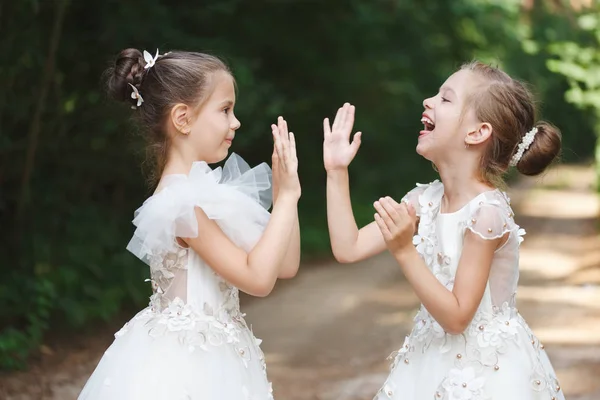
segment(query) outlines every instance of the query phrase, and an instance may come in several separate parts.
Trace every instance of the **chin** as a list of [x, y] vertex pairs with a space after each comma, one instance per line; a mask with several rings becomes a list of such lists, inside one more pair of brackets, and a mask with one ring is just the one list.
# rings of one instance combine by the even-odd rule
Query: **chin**
[[229, 153], [229, 149], [227, 149], [223, 150], [220, 154], [220, 158], [219, 161], [222, 161], [228, 157]]
[[432, 161], [431, 157], [431, 153], [430, 149], [428, 149], [426, 145], [422, 143], [420, 143], [416, 146], [416, 150], [417, 154], [430, 161]]
[[222, 150], [218, 152], [220, 153], [214, 155], [214, 157], [212, 157], [206, 160], [207, 164], [215, 164], [220, 162], [227, 158], [228, 154], [228, 152], [227, 150], [223, 151]]
[[437, 165], [437, 162], [441, 160], [446, 158], [449, 153], [453, 151], [453, 146], [449, 143], [444, 143], [439, 141], [433, 140], [429, 140], [429, 138], [426, 138], [419, 141], [416, 147], [416, 151], [420, 156], [433, 163]]

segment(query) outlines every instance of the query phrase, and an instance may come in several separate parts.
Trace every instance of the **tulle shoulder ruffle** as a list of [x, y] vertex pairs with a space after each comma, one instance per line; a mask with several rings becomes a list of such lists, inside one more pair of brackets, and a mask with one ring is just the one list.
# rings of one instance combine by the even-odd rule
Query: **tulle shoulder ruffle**
[[133, 223], [136, 227], [134, 234], [127, 247], [129, 251], [148, 264], [150, 257], [177, 250], [176, 238], [181, 237], [191, 238], [199, 236], [198, 227], [194, 208], [200, 207], [210, 219], [214, 220], [234, 243], [248, 251], [253, 247], [260, 237], [269, 219], [269, 209], [272, 201], [271, 184], [271, 169], [265, 162], [252, 169], [238, 154], [232, 154], [223, 166], [213, 169], [204, 162], [195, 162], [188, 175], [181, 174], [165, 176], [161, 183], [162, 189], [147, 199], [141, 207], [135, 211]]

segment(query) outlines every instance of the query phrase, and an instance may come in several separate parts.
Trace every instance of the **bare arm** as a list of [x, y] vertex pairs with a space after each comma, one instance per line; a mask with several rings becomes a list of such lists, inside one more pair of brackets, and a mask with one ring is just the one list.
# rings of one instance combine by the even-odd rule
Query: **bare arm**
[[489, 275], [493, 255], [500, 239], [492, 241], [485, 240], [467, 231], [465, 239], [462, 256], [460, 260], [452, 292], [443, 286], [428, 268], [414, 247], [410, 251], [395, 253], [394, 256], [400, 265], [405, 275], [423, 304], [444, 330], [452, 334], [460, 334], [465, 330], [471, 321], [481, 301]]
[[390, 199], [385, 199], [375, 204], [377, 212], [376, 220], [388, 245], [388, 248], [400, 265], [405, 276], [428, 311], [442, 327], [446, 331], [452, 334], [459, 334], [463, 332], [471, 321], [481, 301], [489, 275], [495, 250], [507, 237], [490, 240], [485, 240], [470, 231], [466, 231], [462, 254], [458, 267], [453, 289], [449, 290], [434, 276], [412, 244], [412, 236], [416, 219], [413, 209], [405, 204], [399, 204]]
[[223, 232], [214, 221], [210, 220], [200, 208], [196, 209], [199, 236], [195, 238], [182, 238], [211, 268], [226, 280], [246, 293], [257, 296], [267, 296], [273, 288], [278, 276], [294, 231], [294, 225], [297, 219], [297, 204], [300, 197], [301, 191], [297, 173], [297, 162], [295, 141], [292, 133], [282, 132], [274, 126], [273, 133], [276, 148], [280, 161], [277, 172], [280, 179], [280, 185], [278, 199], [273, 208], [270, 219], [260, 239], [251, 251], [247, 253], [232, 242]]
[[268, 224], [261, 238], [249, 254], [234, 244], [223, 232], [215, 222], [209, 219], [200, 208], [196, 208], [199, 235], [195, 238], [184, 238], [185, 242], [216, 272], [228, 282], [249, 294], [262, 297], [267, 295], [272, 291], [280, 271], [280, 267], [286, 253], [286, 249], [291, 239], [295, 215], [294, 212], [298, 199], [292, 196], [280, 196], [277, 203], [274, 207]]
[[331, 128], [327, 117], [324, 121], [324, 138], [323, 151], [324, 165], [327, 172], [327, 217], [332, 251], [337, 261], [344, 263], [357, 262], [381, 252], [386, 248], [383, 238], [376, 224], [372, 223], [359, 230], [353, 214], [350, 197], [348, 166], [356, 154], [360, 145], [361, 132], [356, 133], [350, 144], [350, 136], [353, 127], [355, 108], [347, 103], [339, 109]]
[[300, 232], [298, 214], [297, 208], [296, 207], [294, 216], [295, 218], [294, 227], [292, 228], [292, 232], [285, 256], [281, 266], [278, 278], [283, 279], [290, 279], [296, 276], [299, 268], [301, 256], [300, 247]]
[[[299, 268], [301, 255], [300, 248], [300, 231], [297, 206], [294, 210], [295, 221], [289, 243], [285, 246], [286, 248], [285, 255], [280, 268], [278, 278], [283, 279], [290, 279], [295, 277]], [[273, 182], [273, 203], [276, 204], [278, 200], [279, 188], [279, 165], [280, 161], [275, 146], [274, 147], [272, 158]], [[279, 116], [277, 128], [281, 131], [287, 132], [287, 122]]]
[[380, 231], [375, 222], [369, 224], [359, 230], [351, 207], [348, 169], [328, 172], [327, 177], [327, 217], [332, 251], [337, 261], [343, 263], [357, 262], [382, 252], [386, 249], [386, 244]]

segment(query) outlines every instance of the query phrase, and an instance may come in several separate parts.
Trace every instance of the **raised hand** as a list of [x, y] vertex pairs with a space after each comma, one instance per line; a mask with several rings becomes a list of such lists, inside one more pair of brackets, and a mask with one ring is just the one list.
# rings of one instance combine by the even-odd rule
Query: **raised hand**
[[325, 117], [324, 124], [324, 131], [323, 154], [325, 170], [330, 171], [347, 168], [359, 149], [361, 141], [361, 132], [357, 132], [354, 136], [352, 142], [350, 142], [350, 137], [352, 130], [354, 121], [355, 107], [346, 102], [343, 107], [339, 109], [335, 118], [332, 126], [330, 126], [329, 119]]
[[[273, 143], [272, 162], [271, 166], [272, 172], [272, 182], [273, 204], [277, 199], [279, 191], [279, 167], [280, 169], [279, 162], [279, 157], [277, 152], [276, 143], [276, 137], [273, 131]], [[271, 125], [272, 129], [275, 129], [272, 127], [276, 127], [276, 125]]]
[[287, 123], [282, 117], [278, 117], [277, 125], [271, 125], [274, 142], [274, 149], [272, 157], [273, 179], [273, 185], [274, 199], [284, 193], [291, 195], [297, 198], [301, 196], [301, 188], [297, 172], [298, 162], [296, 151], [295, 137], [293, 133], [288, 131]]
[[377, 212], [375, 215], [375, 221], [380, 229], [390, 253], [400, 252], [413, 247], [413, 236], [417, 222], [417, 217], [414, 208], [409, 203], [398, 203], [390, 197], [385, 197], [374, 203], [374, 206]]

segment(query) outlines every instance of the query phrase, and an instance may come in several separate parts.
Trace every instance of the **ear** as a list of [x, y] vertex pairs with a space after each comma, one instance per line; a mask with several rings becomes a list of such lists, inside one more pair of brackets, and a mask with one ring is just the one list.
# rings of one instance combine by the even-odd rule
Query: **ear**
[[488, 140], [491, 137], [493, 128], [489, 123], [484, 122], [478, 125], [475, 130], [468, 132], [465, 138], [465, 145], [476, 145], [481, 144]]
[[170, 118], [171, 122], [175, 128], [178, 132], [186, 135], [190, 133], [189, 121], [191, 120], [191, 110], [186, 104], [179, 103], [172, 107], [170, 114]]

